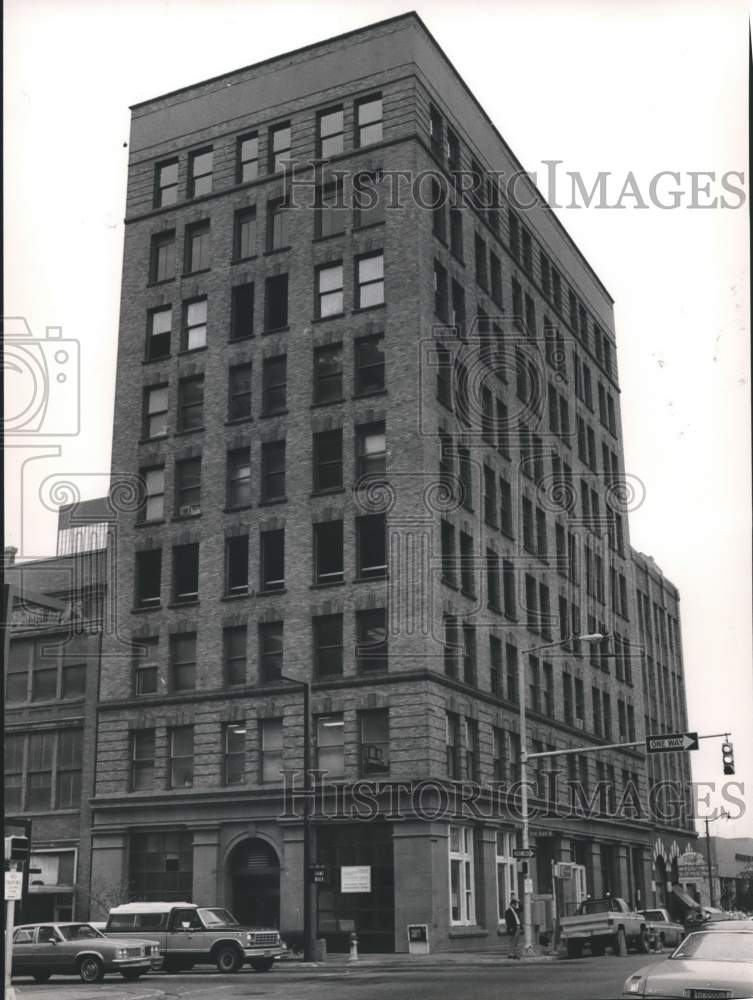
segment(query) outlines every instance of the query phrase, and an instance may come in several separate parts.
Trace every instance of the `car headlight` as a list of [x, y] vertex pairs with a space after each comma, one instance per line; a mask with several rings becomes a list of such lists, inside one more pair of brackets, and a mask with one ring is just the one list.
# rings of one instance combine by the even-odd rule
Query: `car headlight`
[[624, 993], [640, 993], [645, 983], [645, 977], [641, 975], [633, 975], [626, 981]]
[[116, 957], [119, 959], [123, 959], [127, 957], [128, 953], [126, 947], [120, 947], [116, 949]]
[[250, 932], [246, 932], [246, 938], [247, 942], [249, 945], [253, 945], [255, 941], [255, 937], [254, 933]]
[[158, 957], [160, 954], [160, 949], [158, 945], [154, 944], [150, 948], [150, 954], [154, 957]]

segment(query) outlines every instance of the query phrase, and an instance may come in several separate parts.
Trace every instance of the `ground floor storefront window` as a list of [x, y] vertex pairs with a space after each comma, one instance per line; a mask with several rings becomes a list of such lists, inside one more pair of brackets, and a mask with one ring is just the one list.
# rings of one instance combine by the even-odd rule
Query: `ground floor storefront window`
[[474, 849], [473, 828], [465, 826], [454, 825], [450, 827], [449, 846], [450, 888], [450, 921], [452, 925], [461, 926], [476, 925], [475, 896]]
[[498, 831], [496, 837], [497, 906], [498, 922], [504, 924], [506, 910], [512, 897], [517, 895], [517, 863], [512, 854], [516, 842], [515, 833], [511, 832]]
[[192, 901], [193, 873], [193, 834], [189, 831], [173, 832], [135, 833], [130, 837], [130, 879], [131, 899], [147, 901]]

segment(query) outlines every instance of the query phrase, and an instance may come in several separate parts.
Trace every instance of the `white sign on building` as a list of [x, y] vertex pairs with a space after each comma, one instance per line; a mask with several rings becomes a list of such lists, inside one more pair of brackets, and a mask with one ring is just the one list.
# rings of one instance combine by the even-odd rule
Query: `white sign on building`
[[371, 893], [371, 866], [343, 866], [341, 869], [341, 893]]

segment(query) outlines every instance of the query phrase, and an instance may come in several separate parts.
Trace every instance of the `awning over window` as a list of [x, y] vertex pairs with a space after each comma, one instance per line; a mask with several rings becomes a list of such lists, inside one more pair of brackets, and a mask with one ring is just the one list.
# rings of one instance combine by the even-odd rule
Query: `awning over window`
[[687, 910], [699, 910], [700, 906], [690, 895], [685, 892], [678, 886], [674, 886], [672, 892], [681, 905]]

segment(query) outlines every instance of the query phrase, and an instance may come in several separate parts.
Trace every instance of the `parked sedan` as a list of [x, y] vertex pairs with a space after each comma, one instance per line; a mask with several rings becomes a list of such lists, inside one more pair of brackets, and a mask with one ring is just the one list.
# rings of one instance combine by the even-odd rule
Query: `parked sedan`
[[653, 1000], [677, 998], [684, 1000], [729, 1000], [753, 997], [753, 921], [735, 922], [717, 923], [714, 930], [702, 930], [690, 933], [668, 959], [640, 969], [627, 978], [623, 988], [623, 997], [649, 997]]
[[84, 983], [95, 983], [101, 981], [106, 973], [119, 972], [126, 980], [134, 980], [158, 964], [160, 959], [159, 947], [150, 941], [138, 939], [109, 939], [89, 923], [51, 923], [20, 925], [14, 932], [12, 972], [14, 976], [32, 976], [37, 982], [44, 982], [54, 975], [67, 975], [78, 974]]
[[668, 911], [662, 908], [640, 911], [646, 919], [650, 938], [654, 937], [662, 949], [666, 946], [673, 948], [680, 944], [686, 933], [682, 924], [672, 921]]

